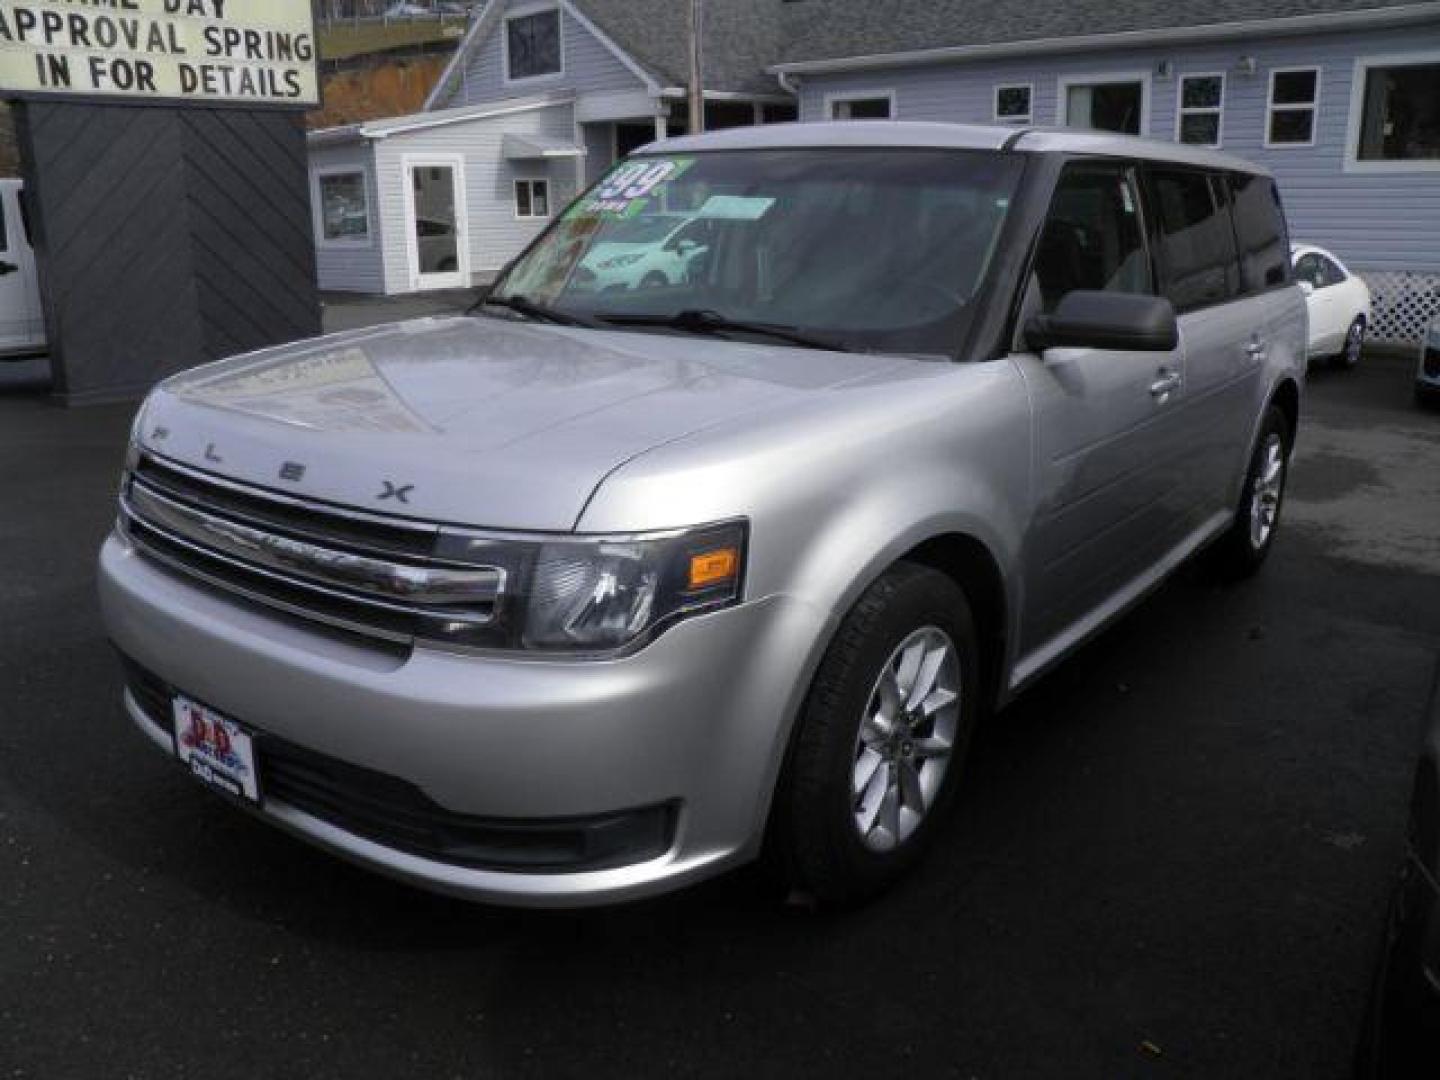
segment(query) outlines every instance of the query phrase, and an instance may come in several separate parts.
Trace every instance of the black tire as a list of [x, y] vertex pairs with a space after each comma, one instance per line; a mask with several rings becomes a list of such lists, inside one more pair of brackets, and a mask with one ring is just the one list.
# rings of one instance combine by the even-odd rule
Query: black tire
[[1416, 403], [1423, 408], [1433, 410], [1440, 410], [1440, 387], [1431, 385], [1417, 381], [1414, 392]]
[[1341, 370], [1352, 370], [1357, 366], [1363, 349], [1364, 337], [1366, 324], [1363, 316], [1358, 316], [1351, 324], [1347, 331], [1346, 337], [1341, 349], [1332, 359], [1332, 366]]
[[[1245, 480], [1233, 523], [1212, 549], [1212, 566], [1225, 578], [1236, 580], [1251, 576], [1258, 571], [1269, 554], [1280, 526], [1293, 439], [1288, 420], [1280, 409], [1272, 405], [1267, 411], [1248, 465]], [[1275, 496], [1269, 530], [1259, 540], [1253, 527], [1256, 486], [1261, 474], [1270, 464], [1269, 454], [1277, 439], [1281, 465], [1278, 492]]]
[[[948, 576], [926, 566], [902, 562], [890, 569], [869, 588], [841, 623], [812, 684], [777, 794], [767, 855], [770, 868], [780, 873], [788, 887], [819, 903], [841, 905], [859, 902], [887, 888], [919, 859], [953, 799], [982, 703], [981, 670], [974, 620], [964, 593]], [[876, 698], [878, 679], [901, 645], [921, 630], [938, 630], [948, 637], [958, 664], [958, 715], [950, 713], [955, 728], [946, 764], [931, 798], [913, 831], [889, 851], [877, 851], [866, 845], [855, 817], [864, 803], [853, 791], [861, 724]], [[916, 727], [913, 739], [921, 744], [924, 728]]]

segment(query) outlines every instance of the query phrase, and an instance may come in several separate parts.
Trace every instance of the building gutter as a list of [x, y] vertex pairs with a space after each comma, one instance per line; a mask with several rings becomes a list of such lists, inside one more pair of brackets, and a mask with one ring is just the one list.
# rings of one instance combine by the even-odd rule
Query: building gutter
[[776, 76], [788, 91], [794, 76], [1046, 55], [1053, 55], [1098, 50], [1182, 45], [1230, 40], [1363, 29], [1368, 30], [1400, 27], [1440, 20], [1440, 2], [1423, 2], [1409, 5], [1184, 27], [1174, 27], [936, 48], [930, 49], [789, 62], [769, 66], [766, 70]]

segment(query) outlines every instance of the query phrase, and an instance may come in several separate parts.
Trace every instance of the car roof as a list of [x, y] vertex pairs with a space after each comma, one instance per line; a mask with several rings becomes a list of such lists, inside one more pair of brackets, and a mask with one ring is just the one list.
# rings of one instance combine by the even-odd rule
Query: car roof
[[893, 148], [1005, 150], [1039, 153], [1072, 153], [1116, 156], [1210, 167], [1269, 176], [1269, 169], [1221, 152], [1157, 140], [1083, 129], [902, 121], [864, 120], [790, 123], [731, 128], [715, 132], [653, 142], [636, 151], [637, 155], [734, 150], [835, 148]]

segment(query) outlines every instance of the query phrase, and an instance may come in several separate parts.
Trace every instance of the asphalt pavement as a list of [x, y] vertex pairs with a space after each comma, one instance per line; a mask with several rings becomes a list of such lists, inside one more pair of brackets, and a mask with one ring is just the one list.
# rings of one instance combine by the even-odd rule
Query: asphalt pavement
[[0, 382], [0, 1079], [120, 1077], [758, 1077], [806, 1075], [1008, 1077], [1344, 1077], [1400, 851], [1425, 689], [1440, 655], [1440, 416], [1412, 406], [1405, 362], [1374, 357], [1350, 374], [1318, 373], [1312, 381], [1284, 531], [1261, 577], [1232, 588], [1190, 568], [986, 726], [948, 831], [928, 862], [898, 890], [859, 912], [825, 914], [776, 904], [745, 872], [642, 905], [579, 913], [516, 913], [437, 898], [355, 869], [234, 811], [194, 784], [120, 717], [120, 672], [98, 623], [93, 562], [112, 510], [130, 409], [64, 410], [48, 403], [40, 376]]

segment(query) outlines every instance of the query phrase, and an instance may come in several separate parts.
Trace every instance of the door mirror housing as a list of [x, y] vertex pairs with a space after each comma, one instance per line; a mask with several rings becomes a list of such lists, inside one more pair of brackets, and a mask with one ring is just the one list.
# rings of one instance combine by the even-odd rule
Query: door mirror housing
[[1176, 348], [1179, 341], [1178, 322], [1169, 299], [1148, 295], [1085, 290], [1075, 290], [1063, 296], [1053, 313], [1033, 317], [1025, 326], [1025, 339], [1030, 348], [1040, 352], [1053, 348], [1090, 348], [1123, 351], [1167, 352]]

